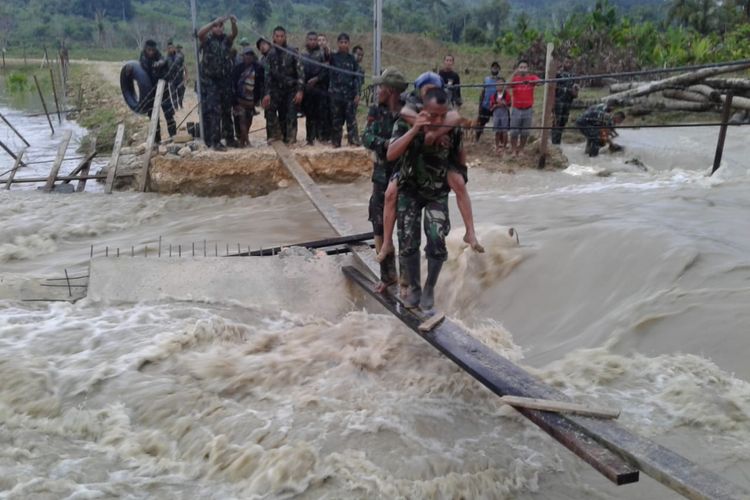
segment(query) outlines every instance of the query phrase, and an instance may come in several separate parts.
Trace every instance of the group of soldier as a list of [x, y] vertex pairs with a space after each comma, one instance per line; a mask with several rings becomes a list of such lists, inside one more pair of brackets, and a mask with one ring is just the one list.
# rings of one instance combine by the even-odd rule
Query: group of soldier
[[[201, 45], [199, 66], [205, 143], [216, 150], [224, 150], [225, 146], [240, 147], [248, 145], [248, 134], [256, 106], [261, 105], [265, 113], [267, 139], [296, 143], [298, 114], [304, 113], [306, 120], [306, 143], [329, 142], [335, 147], [341, 147], [344, 124], [347, 129], [348, 144], [360, 145], [356, 119], [356, 112], [365, 76], [360, 65], [364, 52], [361, 47], [350, 48], [350, 37], [345, 33], [338, 34], [336, 51], [329, 49], [326, 35], [313, 32], [307, 34], [304, 54], [288, 45], [286, 29], [278, 25], [273, 31], [271, 40], [260, 37], [255, 44], [259, 54], [255, 53], [246, 38], [240, 41], [240, 52], [238, 56], [232, 47], [237, 34], [237, 21], [234, 15], [215, 19], [199, 30], [198, 37]], [[226, 21], [231, 21], [231, 32], [226, 34], [223, 27]]]
[[[168, 82], [168, 87], [162, 95], [161, 105], [167, 124], [168, 132], [171, 138], [176, 134], [175, 110], [182, 107], [185, 91], [185, 86], [188, 76], [181, 45], [176, 45], [170, 40], [167, 44], [167, 56], [163, 57], [155, 41], [151, 40], [146, 40], [138, 62], [149, 80], [153, 90], [148, 95], [144, 96], [140, 104], [140, 110], [146, 114], [150, 114], [155, 104], [155, 91], [158, 80], [163, 79]], [[161, 140], [160, 124], [157, 124], [156, 137], [157, 142]]]

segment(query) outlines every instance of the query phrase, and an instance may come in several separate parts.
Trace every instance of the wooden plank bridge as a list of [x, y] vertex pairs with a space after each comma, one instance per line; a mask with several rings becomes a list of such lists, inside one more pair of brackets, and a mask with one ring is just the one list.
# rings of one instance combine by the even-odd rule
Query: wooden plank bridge
[[[617, 485], [637, 482], [641, 471], [686, 497], [693, 499], [750, 499], [750, 493], [716, 474], [701, 467], [669, 449], [629, 431], [611, 420], [514, 406], [516, 410]], [[396, 287], [383, 294], [373, 292], [379, 269], [373, 249], [356, 240], [347, 244], [361, 268], [346, 267], [342, 270], [354, 283], [406, 325], [482, 384], [499, 396], [505, 395], [572, 403], [566, 395], [549, 386], [489, 348], [448, 318], [431, 330], [423, 333], [419, 327], [428, 317], [418, 310], [405, 309], [398, 298]], [[342, 238], [353, 233], [353, 228], [342, 217], [295, 159], [291, 151], [281, 143], [275, 141], [272, 145], [284, 165], [334, 231]]]

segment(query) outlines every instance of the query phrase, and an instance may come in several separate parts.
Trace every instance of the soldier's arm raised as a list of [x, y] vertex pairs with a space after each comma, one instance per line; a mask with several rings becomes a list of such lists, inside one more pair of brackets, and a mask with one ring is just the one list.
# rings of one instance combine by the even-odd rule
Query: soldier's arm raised
[[238, 34], [237, 19], [234, 15], [230, 15], [229, 18], [231, 22], [231, 33], [228, 38], [228, 45], [231, 47]]
[[392, 138], [388, 148], [386, 157], [387, 161], [394, 161], [403, 155], [408, 149], [413, 140], [420, 133], [422, 126], [429, 124], [429, 119], [424, 112], [420, 112], [417, 117], [413, 126], [401, 136], [394, 138]]
[[201, 43], [205, 42], [208, 35], [213, 26], [218, 23], [224, 21], [224, 17], [214, 19], [214, 20], [205, 25], [198, 31], [197, 35]]

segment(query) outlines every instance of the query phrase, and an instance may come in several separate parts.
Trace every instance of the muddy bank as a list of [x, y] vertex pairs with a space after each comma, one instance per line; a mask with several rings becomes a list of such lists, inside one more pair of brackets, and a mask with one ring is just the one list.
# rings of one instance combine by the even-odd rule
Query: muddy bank
[[[166, 153], [154, 156], [151, 161], [149, 186], [151, 191], [166, 194], [180, 193], [201, 196], [261, 196], [288, 185], [291, 179], [271, 147], [230, 150], [221, 153], [205, 150], [201, 146], [194, 151], [184, 145], [173, 148], [165, 147]], [[329, 182], [349, 182], [370, 176], [372, 161], [369, 151], [361, 148], [348, 148], [334, 149], [321, 147], [293, 149], [297, 160], [316, 181]], [[118, 169], [118, 180], [114, 188], [121, 190], [132, 189], [138, 185], [144, 160], [143, 148], [129, 148], [121, 158]]]

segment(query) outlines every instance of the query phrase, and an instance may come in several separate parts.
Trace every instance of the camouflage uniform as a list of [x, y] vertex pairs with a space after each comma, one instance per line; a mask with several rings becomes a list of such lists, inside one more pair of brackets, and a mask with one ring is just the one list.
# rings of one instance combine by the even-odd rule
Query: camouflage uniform
[[[552, 130], [551, 137], [552, 144], [560, 144], [564, 128], [568, 122], [571, 105], [576, 96], [574, 88], [575, 84], [575, 80], [565, 80], [557, 82], [555, 92], [554, 121], [555, 128]], [[556, 79], [566, 78], [570, 78], [575, 75], [570, 72], [561, 72], [556, 74]]]
[[[394, 171], [394, 162], [388, 162], [386, 158], [387, 151], [394, 125], [398, 118], [398, 113], [393, 113], [384, 105], [376, 105], [369, 108], [366, 127], [362, 137], [362, 142], [365, 148], [372, 150], [375, 154], [372, 178], [372, 194], [369, 201], [369, 220], [372, 224], [374, 235], [382, 237], [384, 233], [383, 221], [385, 194], [389, 180]], [[381, 281], [385, 283], [393, 283], [396, 279], [396, 271], [395, 256], [392, 252], [381, 264]]]
[[[326, 62], [326, 57], [324, 51], [318, 48], [305, 54], [306, 59], [303, 64], [306, 85], [304, 99], [302, 103], [302, 107], [306, 120], [306, 139], [308, 143], [323, 139], [323, 121], [327, 114], [325, 107], [326, 103], [324, 100], [328, 87], [327, 72], [325, 68], [311, 61], [317, 62], [322, 64]], [[306, 84], [313, 78], [318, 78], [317, 82], [311, 86]]]
[[[457, 170], [465, 176], [465, 167], [459, 164], [459, 157], [462, 146], [462, 134], [457, 128], [448, 133], [451, 140], [450, 147], [446, 149], [436, 145], [424, 145], [424, 134], [420, 134], [414, 139], [405, 153], [398, 161], [399, 170], [398, 221], [399, 256], [403, 258], [419, 253], [421, 241], [420, 226], [422, 222], [422, 209], [425, 213], [424, 229], [427, 240], [425, 252], [428, 259], [443, 261], [447, 260], [447, 249], [444, 240], [450, 230], [450, 222], [448, 210], [448, 195], [450, 190], [447, 180], [448, 170]], [[404, 135], [411, 128], [405, 121], [399, 120], [394, 127], [392, 137], [393, 141]]]
[[232, 99], [233, 95], [231, 77], [232, 70], [231, 45], [227, 36], [223, 34], [218, 37], [210, 33], [201, 47], [201, 62], [200, 66], [201, 92], [205, 139], [206, 145], [210, 147], [219, 145], [222, 137], [229, 143], [234, 142], [234, 131], [232, 119]]
[[608, 135], [609, 130], [615, 129], [612, 117], [608, 112], [605, 104], [599, 104], [590, 107], [577, 119], [576, 125], [587, 140], [585, 153], [592, 157], [598, 156], [599, 149], [607, 143], [601, 138]]
[[[157, 84], [159, 79], [169, 80], [170, 70], [169, 60], [162, 57], [159, 51], [156, 51], [154, 58], [148, 58], [143, 50], [138, 61], [148, 75], [153, 86], [153, 92], [155, 93]], [[174, 108], [170, 97], [169, 90], [165, 88], [162, 98], [161, 104], [170, 137], [176, 135], [176, 125]], [[155, 95], [149, 95], [141, 105], [146, 115], [150, 116], [153, 110]], [[160, 120], [157, 124], [155, 138], [157, 142], [161, 142], [161, 137]]]
[[329, 75], [329, 89], [331, 101], [332, 117], [332, 142], [335, 147], [341, 146], [344, 121], [347, 126], [348, 139], [350, 144], [359, 144], [356, 116], [356, 106], [353, 100], [360, 94], [360, 77], [349, 73], [343, 73], [335, 70], [334, 68], [356, 73], [361, 72], [353, 54], [337, 52], [331, 56]]
[[297, 130], [297, 108], [293, 101], [296, 93], [304, 90], [304, 70], [296, 49], [284, 47], [285, 51], [278, 47], [273, 47], [268, 53], [263, 62], [265, 71], [265, 95], [270, 97], [270, 105], [267, 111], [267, 125], [270, 137], [274, 139], [283, 139], [287, 144], [296, 142]]

